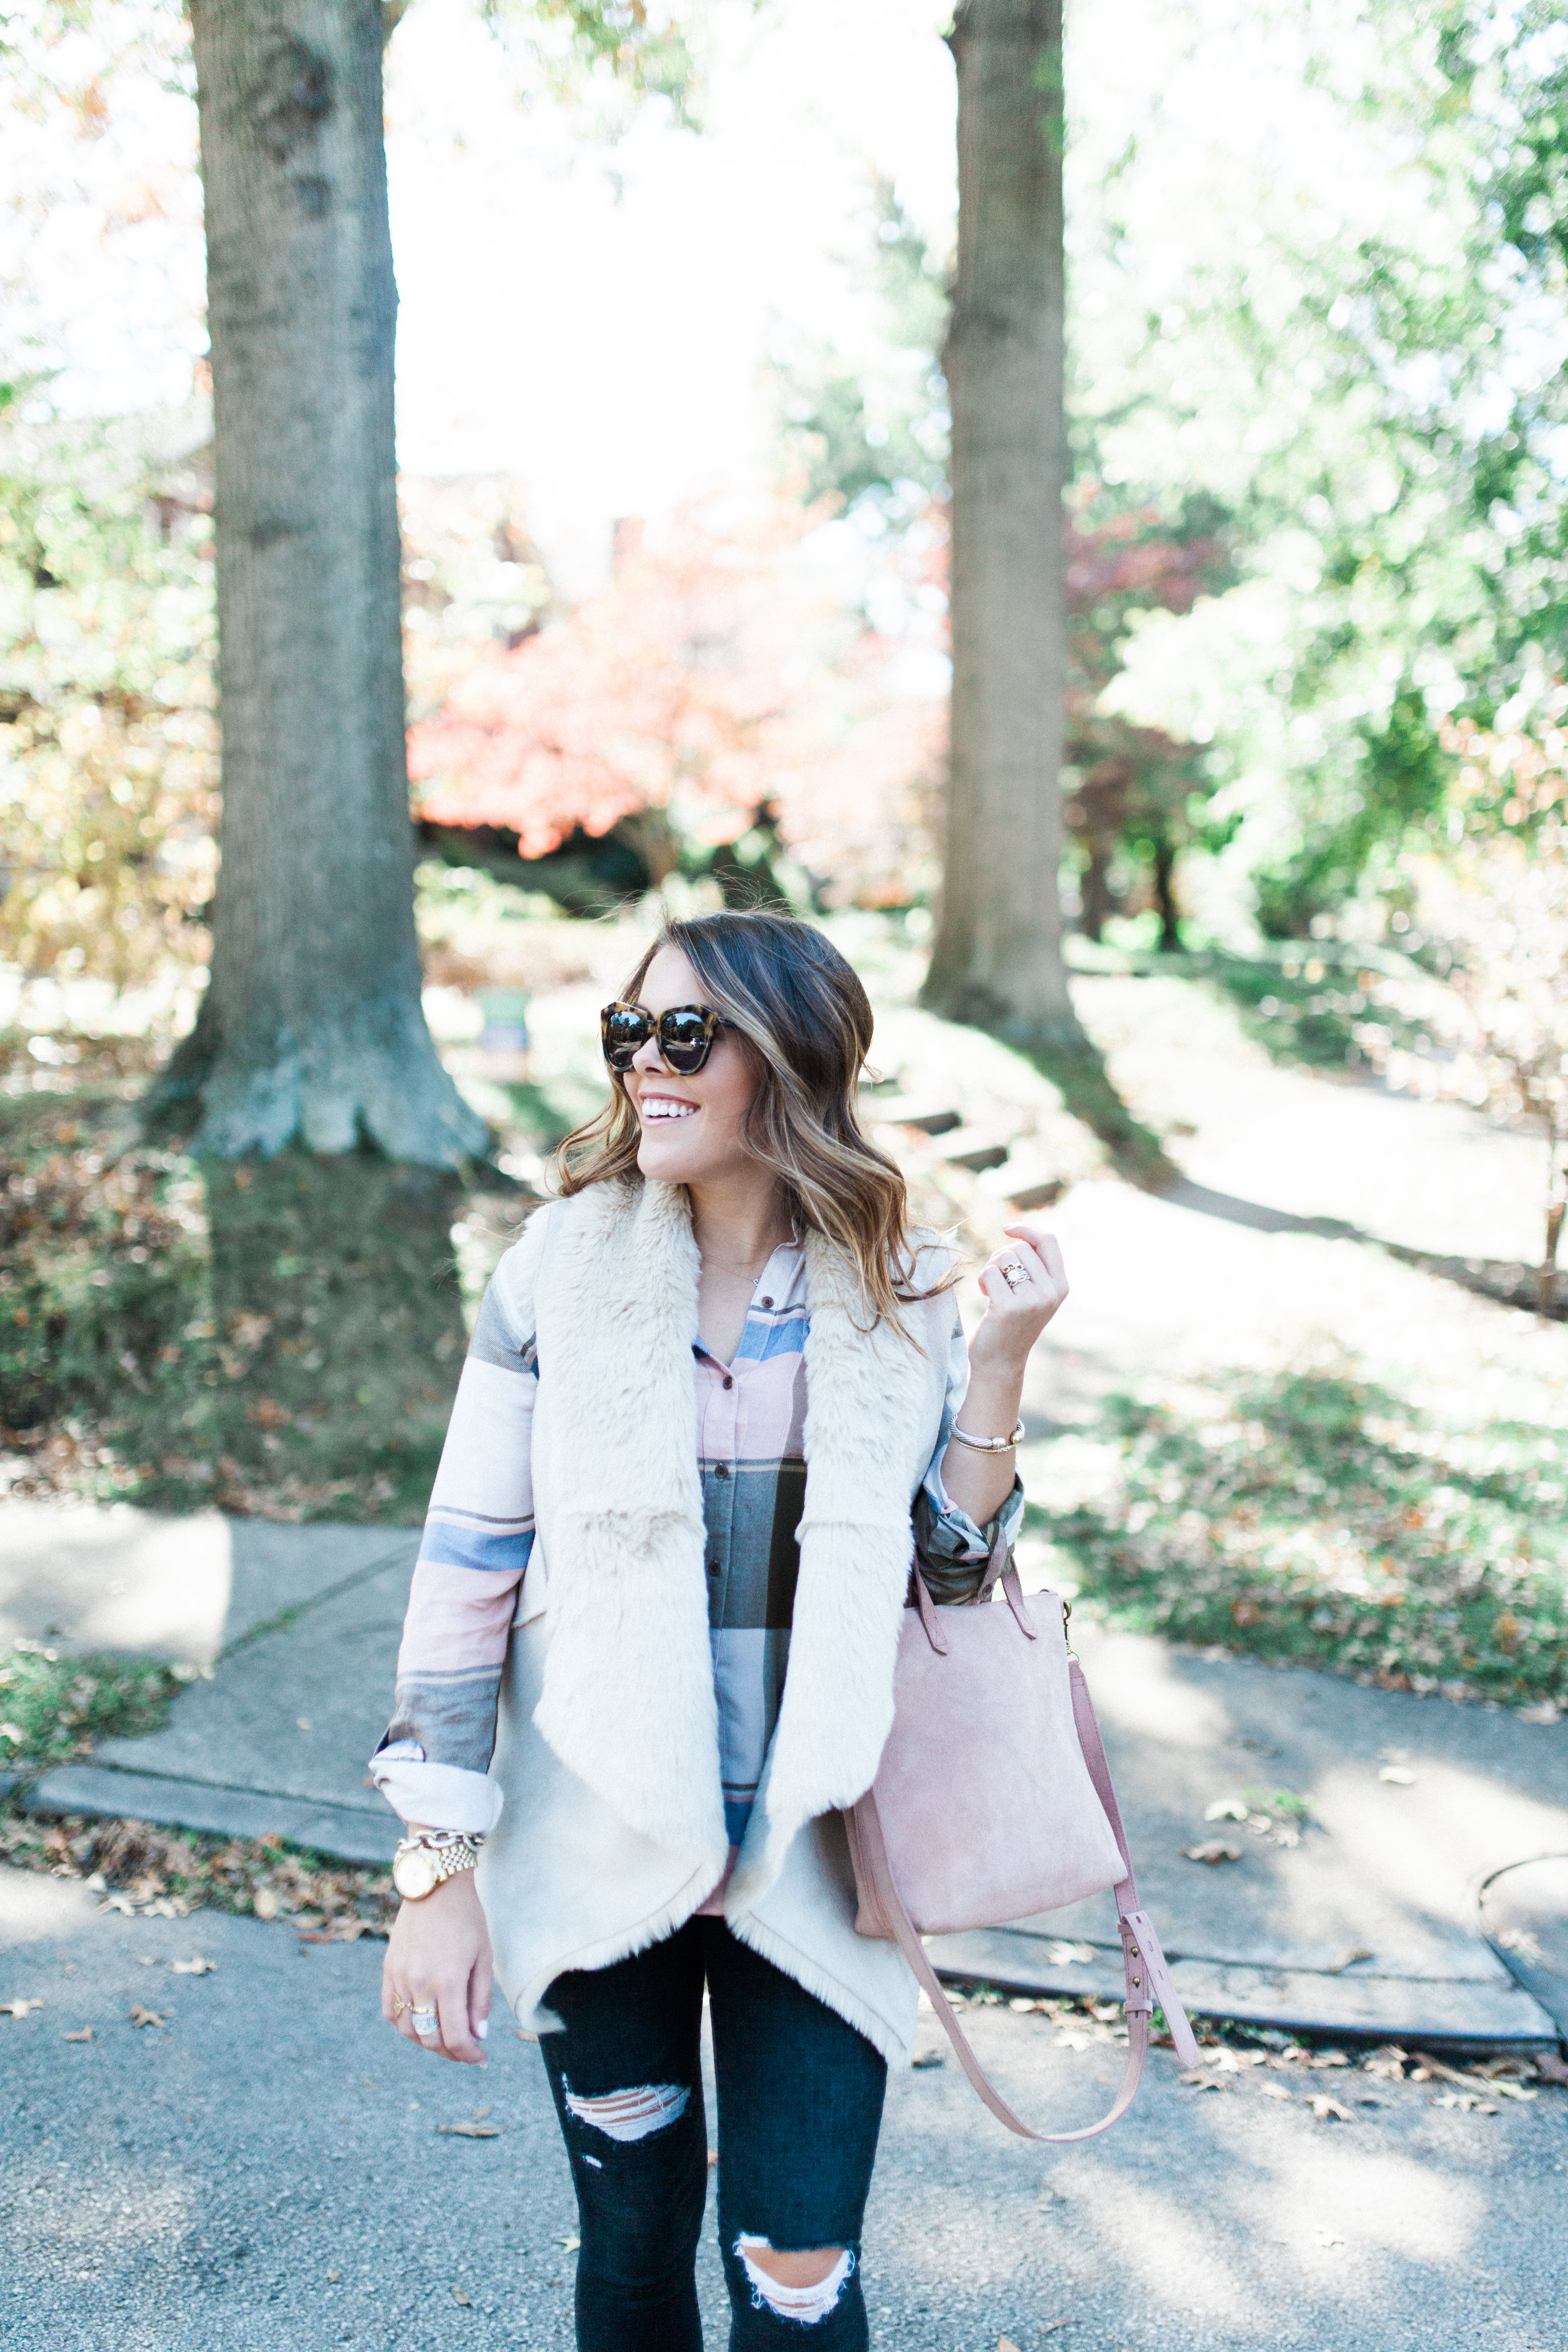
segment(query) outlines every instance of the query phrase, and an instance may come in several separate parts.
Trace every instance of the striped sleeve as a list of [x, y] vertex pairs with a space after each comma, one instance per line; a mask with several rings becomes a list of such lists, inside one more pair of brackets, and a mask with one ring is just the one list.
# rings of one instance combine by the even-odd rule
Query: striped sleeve
[[434, 1827], [487, 1832], [500, 1813], [500, 1790], [486, 1776], [494, 1743], [497, 1698], [509, 1631], [535, 1538], [529, 1451], [538, 1370], [532, 1334], [517, 1329], [498, 1285], [493, 1281], [484, 1299], [463, 1371], [430, 1503], [403, 1626], [392, 1722], [371, 1764], [371, 1777], [401, 1817]]
[[1021, 1480], [1015, 1475], [1013, 1486], [996, 1516], [983, 1528], [948, 1498], [941, 1475], [941, 1465], [968, 1379], [967, 1349], [961, 1325], [956, 1314], [942, 1421], [934, 1454], [914, 1505], [915, 1546], [921, 1569], [934, 1600], [946, 1604], [971, 1601], [978, 1591], [997, 1537], [1004, 1533], [1009, 1551], [1020, 1530], [1025, 1505]]

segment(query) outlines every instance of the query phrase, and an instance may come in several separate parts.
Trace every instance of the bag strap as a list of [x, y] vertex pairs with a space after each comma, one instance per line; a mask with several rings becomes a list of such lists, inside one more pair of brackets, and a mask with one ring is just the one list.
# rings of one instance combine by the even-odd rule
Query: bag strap
[[891, 1923], [895, 1939], [940, 2020], [967, 2079], [988, 2109], [1014, 2134], [1034, 2141], [1064, 2144], [1088, 2139], [1109, 2128], [1127, 2111], [1138, 2088], [1146, 2053], [1150, 2018], [1156, 1999], [1164, 2013], [1178, 2055], [1188, 2067], [1197, 2063], [1197, 2049], [1152, 1922], [1139, 1906], [1133, 1866], [1088, 1686], [1076, 1658], [1069, 1658], [1075, 1726], [1087, 1769], [1117, 1842], [1126, 1873], [1114, 1890], [1124, 1964], [1128, 2053], [1113, 2105], [1099, 2121], [1077, 2130], [1055, 2133], [1038, 2131], [1019, 2118], [990, 2083], [950, 2005], [894, 1883], [873, 1790], [868, 1790], [852, 1808], [861, 1857], [883, 1916]]

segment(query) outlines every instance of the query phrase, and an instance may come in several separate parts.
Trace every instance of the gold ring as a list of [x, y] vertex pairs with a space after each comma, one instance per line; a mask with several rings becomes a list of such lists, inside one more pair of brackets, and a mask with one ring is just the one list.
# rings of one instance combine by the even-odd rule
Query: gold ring
[[402, 2014], [412, 2004], [400, 1994], [396, 1994], [393, 2000], [392, 2015], [394, 2022], [401, 2019]]

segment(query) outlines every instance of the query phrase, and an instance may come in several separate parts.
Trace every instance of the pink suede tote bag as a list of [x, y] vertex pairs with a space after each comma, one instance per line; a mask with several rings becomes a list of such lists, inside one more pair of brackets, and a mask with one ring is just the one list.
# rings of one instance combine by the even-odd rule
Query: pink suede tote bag
[[[1048, 1591], [1027, 1599], [1000, 1540], [977, 1603], [936, 1609], [916, 1565], [895, 1664], [894, 1719], [873, 1786], [845, 1815], [859, 1900], [858, 1933], [898, 1941], [981, 2099], [1012, 2132], [1030, 2139], [1071, 2142], [1099, 2134], [1127, 2111], [1141, 2079], [1153, 2008], [1157, 2000], [1183, 2063], [1197, 2063], [1197, 2047], [1152, 1923], [1139, 1906], [1133, 1868], [1085, 1678], [1067, 1646], [1064, 1602]], [[1112, 2107], [1097, 2123], [1072, 2132], [1042, 2133], [1022, 2121], [988, 2083], [920, 1944], [921, 1936], [998, 1925], [1062, 1906], [1113, 1888], [1124, 1960], [1129, 2054]]]

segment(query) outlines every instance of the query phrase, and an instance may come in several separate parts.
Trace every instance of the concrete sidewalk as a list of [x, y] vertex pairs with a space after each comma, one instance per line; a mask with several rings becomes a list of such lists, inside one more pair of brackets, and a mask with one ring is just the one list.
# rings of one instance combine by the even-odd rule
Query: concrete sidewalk
[[[379, 2017], [380, 1944], [306, 1947], [286, 1927], [204, 1912], [181, 1923], [100, 1913], [86, 1886], [0, 1868], [0, 2002], [41, 2003], [0, 2018], [6, 2162], [0, 2221], [0, 2344], [30, 2352], [564, 2352], [570, 2343], [576, 2211], [538, 2053], [497, 2022], [487, 2068], [460, 2071], [410, 2048]], [[877, 2352], [994, 2352], [998, 2341], [1100, 2352], [1416, 2352], [1479, 2342], [1494, 2352], [1556, 2352], [1562, 2342], [1561, 2217], [1568, 2174], [1568, 2093], [1543, 2087], [1528, 2100], [1376, 2077], [1335, 2063], [1211, 2067], [1187, 2085], [1169, 2053], [1155, 2052], [1132, 2115], [1083, 2148], [1033, 2148], [1010, 2138], [978, 2105], [953, 2063], [894, 2077], [864, 2242], [863, 2274]], [[1030, 2118], [1068, 2128], [1100, 2113], [1120, 2058], [1108, 2042], [993, 2008], [968, 2019], [981, 2056]], [[708, 2343], [717, 2352], [728, 2334], [710, 2208], [698, 2273]], [[479, 2108], [497, 2137], [444, 2135]], [[174, 1972], [198, 1953], [216, 1965], [205, 1974]]]
[[[1367, 1689], [1332, 1676], [1182, 1652], [1155, 1640], [1083, 1629], [1077, 1639], [1101, 1715], [1144, 1895], [1195, 2011], [1333, 2032], [1496, 2046], [1550, 2042], [1559, 2031], [1542, 2005], [1512, 1979], [1474, 1924], [1470, 1889], [1483, 1875], [1537, 1854], [1568, 1852], [1568, 1721], [1546, 1726], [1501, 1711]], [[26, 1801], [47, 1811], [123, 1816], [256, 1837], [269, 1832], [352, 1862], [388, 1861], [396, 1823], [365, 1778], [364, 1763], [384, 1727], [415, 1532], [201, 1520], [154, 1523], [135, 1513], [0, 1513], [0, 1628], [89, 1647], [116, 1629], [122, 1641], [212, 1666], [176, 1700], [168, 1727], [148, 1738], [104, 1741], [90, 1760], [48, 1772]], [[1108, 1897], [1051, 1917], [935, 1942], [939, 1966], [1022, 1989], [1120, 1994], [1122, 1971]], [[1231, 1821], [1207, 1822], [1210, 1804], [1287, 1791], [1306, 1800], [1312, 1820], [1292, 1844]], [[1210, 1867], [1184, 1858], [1184, 1849], [1218, 1837], [1241, 1847], [1242, 1860]]]

